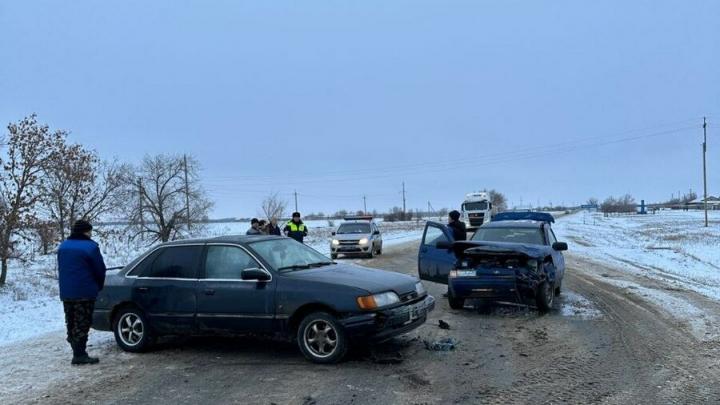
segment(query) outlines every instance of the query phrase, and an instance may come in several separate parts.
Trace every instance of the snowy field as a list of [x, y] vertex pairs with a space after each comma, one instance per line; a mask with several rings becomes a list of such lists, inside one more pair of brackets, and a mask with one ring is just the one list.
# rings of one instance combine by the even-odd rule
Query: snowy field
[[635, 274], [653, 278], [694, 291], [714, 300], [720, 300], [720, 212], [710, 212], [710, 224], [708, 228], [703, 227], [703, 213], [699, 211], [672, 211], [668, 210], [646, 215], [626, 215], [605, 217], [600, 213], [582, 212], [560, 218], [554, 226], [558, 238], [568, 242], [573, 254], [609, 262], [615, 267], [624, 269]]
[[[62, 305], [58, 298], [57, 275], [57, 266], [54, 254], [46, 256], [31, 254], [28, 261], [24, 263], [16, 261], [11, 262], [7, 284], [0, 289], [0, 315], [4, 326], [0, 330], [0, 346], [23, 340], [49, 332], [64, 329], [64, 322]], [[108, 267], [123, 266], [151, 247], [136, 240], [131, 240], [116, 226], [103, 229], [99, 226], [95, 239], [99, 242]], [[389, 246], [420, 239], [425, 221], [416, 221], [385, 223], [380, 220], [379, 225], [383, 234], [384, 246]], [[331, 233], [341, 221], [335, 221], [332, 228], [327, 220], [305, 222], [310, 229], [306, 244], [329, 256]], [[244, 234], [250, 226], [248, 222], [207, 224], [198, 236], [207, 237], [234, 234]], [[33, 250], [33, 246], [28, 246], [28, 250]]]

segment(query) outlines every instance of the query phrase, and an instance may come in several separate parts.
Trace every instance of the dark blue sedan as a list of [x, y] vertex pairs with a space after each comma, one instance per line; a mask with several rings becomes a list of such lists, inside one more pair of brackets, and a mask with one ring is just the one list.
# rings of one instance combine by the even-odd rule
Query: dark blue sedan
[[450, 231], [445, 225], [429, 222], [426, 226], [419, 254], [419, 274], [421, 279], [448, 284], [448, 303], [454, 310], [463, 308], [466, 299], [477, 299], [486, 303], [501, 301], [533, 302], [541, 312], [546, 312], [552, 307], [554, 296], [560, 293], [565, 270], [565, 263], [562, 251], [567, 250], [567, 244], [557, 241], [550, 224], [552, 217], [545, 214], [535, 219], [514, 220], [512, 215], [503, 216], [480, 227], [469, 241], [454, 242]]
[[118, 345], [126, 351], [137, 352], [145, 350], [161, 335], [238, 334], [280, 334], [296, 339], [301, 351], [309, 360], [319, 363], [333, 363], [342, 359], [351, 343], [386, 340], [414, 329], [424, 323], [435, 302], [416, 277], [348, 264], [337, 264], [316, 251], [289, 238], [269, 236], [229, 236], [218, 238], [172, 242], [160, 245], [147, 252], [115, 274], [108, 274], [106, 285], [98, 297], [93, 319], [93, 329], [113, 331]]

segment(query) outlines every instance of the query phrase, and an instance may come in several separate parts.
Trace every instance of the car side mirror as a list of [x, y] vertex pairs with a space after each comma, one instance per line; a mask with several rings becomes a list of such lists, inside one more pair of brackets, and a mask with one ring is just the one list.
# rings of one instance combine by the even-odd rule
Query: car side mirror
[[554, 242], [552, 245], [552, 249], [558, 251], [567, 251], [568, 249], [568, 244], [564, 242]]
[[380, 232], [376, 230], [376, 231], [373, 232], [373, 235], [380, 235]]
[[448, 241], [440, 241], [436, 243], [436, 248], [441, 249], [450, 250], [452, 247], [452, 243]]
[[261, 282], [270, 280], [270, 275], [265, 271], [259, 268], [249, 268], [242, 270], [241, 275], [242, 280], [255, 280]]
[[335, 236], [336, 234], [336, 232], [334, 231], [330, 233], [332, 234], [330, 235]]

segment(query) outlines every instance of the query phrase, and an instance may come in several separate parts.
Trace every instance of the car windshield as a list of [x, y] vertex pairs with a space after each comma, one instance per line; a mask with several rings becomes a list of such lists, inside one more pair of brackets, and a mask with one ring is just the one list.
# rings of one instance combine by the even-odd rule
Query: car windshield
[[366, 223], [344, 223], [346, 224], [341, 224], [336, 233], [339, 234], [366, 234], [370, 233], [370, 224]]
[[465, 211], [486, 210], [488, 209], [488, 203], [484, 201], [480, 202], [468, 202], [463, 204], [463, 208]]
[[306, 269], [324, 266], [332, 264], [332, 261], [318, 252], [290, 238], [279, 238], [275, 239], [254, 242], [250, 244], [251, 248], [267, 262], [277, 271], [289, 271]]
[[512, 243], [520, 243], [527, 244], [544, 245], [544, 238], [541, 229], [537, 228], [518, 228], [509, 227], [505, 228], [487, 227], [480, 227], [473, 236], [471, 240], [478, 241], [505, 242]]

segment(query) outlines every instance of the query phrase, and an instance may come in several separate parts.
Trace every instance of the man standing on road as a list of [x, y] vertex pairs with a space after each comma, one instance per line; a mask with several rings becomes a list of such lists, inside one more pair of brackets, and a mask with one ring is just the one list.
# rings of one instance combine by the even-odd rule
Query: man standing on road
[[465, 224], [463, 221], [460, 221], [460, 213], [456, 210], [452, 210], [454, 211], [449, 212], [449, 221], [448, 226], [453, 233], [453, 237], [455, 241], [463, 241], [467, 240], [467, 232]]
[[292, 238], [301, 243], [303, 243], [304, 237], [307, 236], [308, 232], [307, 228], [301, 219], [301, 216], [299, 212], [294, 212], [292, 215], [292, 219], [286, 225], [283, 230], [284, 234], [289, 237]]
[[73, 352], [72, 365], [95, 364], [100, 360], [87, 354], [86, 349], [89, 331], [92, 323], [92, 317], [95, 301], [99, 292], [104, 286], [106, 267], [101, 253], [98, 244], [91, 239], [92, 231], [92, 225], [84, 220], [77, 220], [72, 228], [71, 235], [60, 246], [58, 250], [58, 262], [60, 298], [63, 302], [67, 331], [67, 340], [70, 344]]
[[246, 235], [261, 235], [262, 233], [259, 226], [259, 220], [256, 218], [252, 218], [251, 221], [251, 227], [246, 233]]

